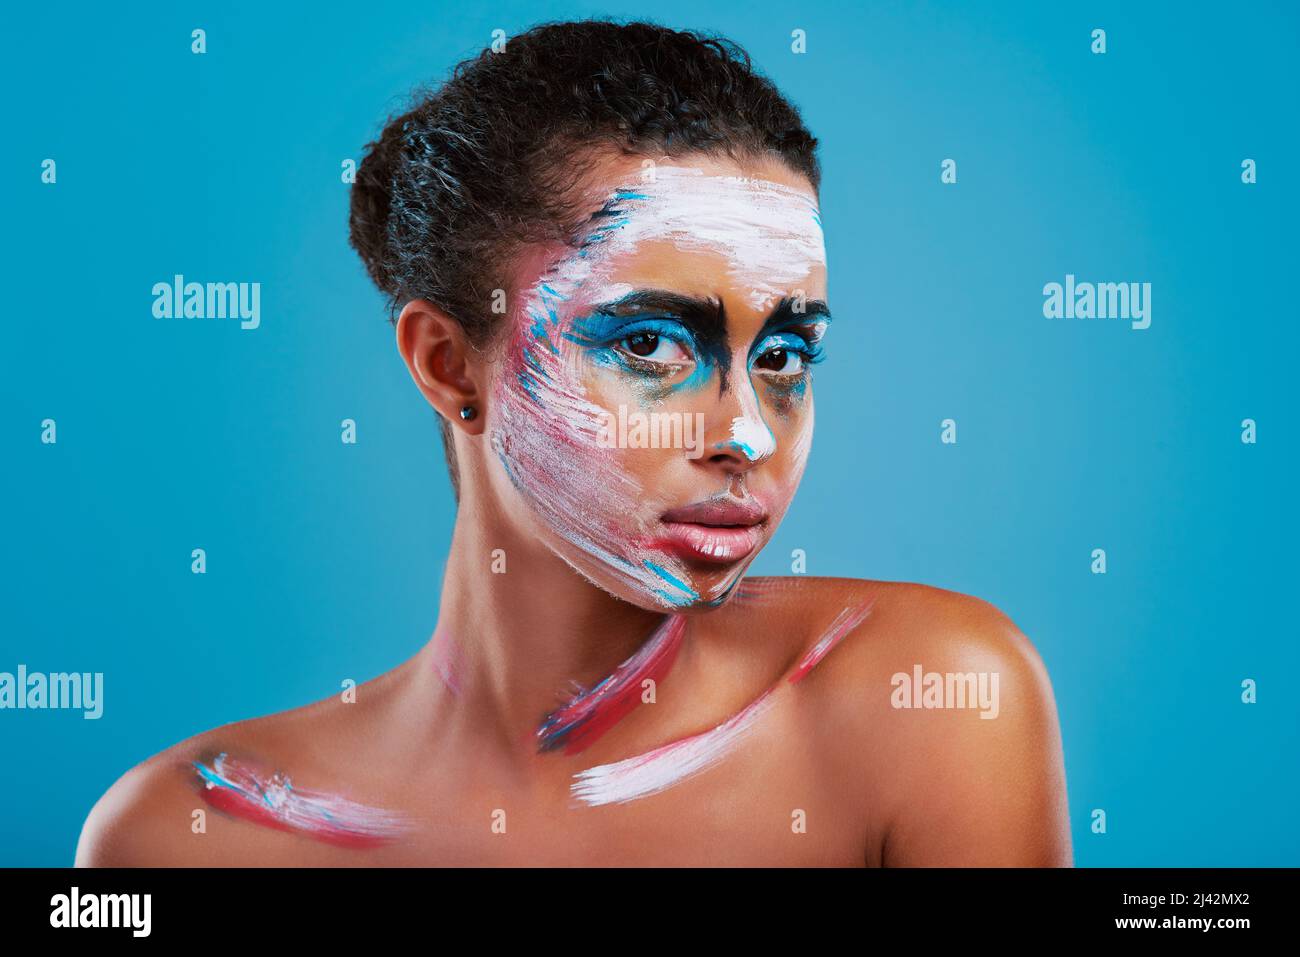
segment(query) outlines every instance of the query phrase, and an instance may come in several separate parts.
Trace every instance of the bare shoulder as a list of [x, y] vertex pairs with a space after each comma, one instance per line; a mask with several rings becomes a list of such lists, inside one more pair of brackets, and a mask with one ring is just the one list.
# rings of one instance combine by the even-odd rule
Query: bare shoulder
[[903, 669], [910, 673], [914, 665], [947, 664], [946, 672], [962, 666], [967, 670], [997, 671], [1024, 692], [1051, 693], [1047, 671], [1035, 646], [1008, 615], [991, 603], [970, 595], [920, 584], [845, 578], [792, 576], [748, 579], [736, 600], [770, 623], [771, 627], [791, 636], [791, 649], [807, 649], [825, 640], [824, 659], [817, 663], [818, 683], [829, 691], [836, 689], [849, 693], [833, 696], [860, 714], [863, 695], [875, 678], [891, 679]]
[[76, 853], [76, 867], [180, 866], [212, 864], [206, 843], [190, 841], [193, 811], [202, 808], [194, 782], [193, 761], [206, 750], [202, 742], [209, 735], [200, 735], [171, 747], [128, 770], [96, 802], [83, 825]]
[[[381, 694], [360, 696], [371, 705], [341, 705], [335, 697], [278, 713], [223, 725], [179, 742], [124, 772], [95, 803], [84, 823], [76, 851], [76, 866], [94, 867], [177, 866], [219, 866], [253, 863], [277, 863], [276, 854], [295, 850], [284, 835], [259, 827], [250, 827], [208, 807], [203, 798], [204, 781], [199, 766], [210, 767], [217, 756], [225, 752], [273, 769], [292, 759], [295, 774], [330, 781], [355, 753], [362, 753], [373, 743]], [[394, 672], [362, 687], [382, 685]], [[300, 848], [295, 859], [304, 857]]]
[[784, 585], [810, 624], [813, 640], [829, 635], [834, 644], [804, 682], [803, 705], [815, 727], [840, 729], [843, 733], [818, 735], [845, 788], [844, 801], [858, 802], [875, 844], [865, 854], [879, 863], [909, 865], [1067, 865], [1072, 862], [1061, 737], [1051, 680], [1038, 649], [1007, 614], [987, 601], [958, 592], [912, 583], [823, 578]]
[[737, 599], [766, 615], [777, 627], [796, 636], [796, 644], [831, 636], [835, 649], [818, 667], [827, 684], [843, 681], [860, 688], [863, 680], [878, 675], [881, 666], [892, 666], [908, 660], [923, 664], [923, 655], [933, 661], [992, 667], [1038, 690], [1050, 690], [1046, 669], [1035, 646], [1005, 612], [988, 602], [967, 594], [919, 584], [844, 578], [800, 577], [752, 578]]

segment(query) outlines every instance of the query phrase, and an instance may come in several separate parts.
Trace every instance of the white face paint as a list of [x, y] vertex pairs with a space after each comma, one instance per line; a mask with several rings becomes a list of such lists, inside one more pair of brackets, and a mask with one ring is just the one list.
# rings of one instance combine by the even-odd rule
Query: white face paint
[[[641, 196], [649, 216], [633, 212], [614, 220], [617, 225], [601, 243], [603, 263], [648, 241], [670, 239], [684, 252], [721, 253], [728, 259], [728, 271], [736, 287], [748, 290], [748, 304], [756, 310], [764, 311], [807, 279], [810, 263], [825, 265], [824, 240], [817, 206], [810, 195], [780, 183], [741, 177], [709, 175], [694, 167], [668, 166], [653, 168], [653, 179], [619, 192], [630, 201], [621, 205], [633, 211], [640, 210], [634, 197]], [[588, 258], [572, 265], [568, 278], [579, 283], [599, 274], [599, 267]]]
[[[811, 193], [771, 181], [710, 174], [692, 166], [659, 166], [653, 177], [613, 191], [578, 246], [532, 281], [512, 319], [512, 335], [491, 408], [490, 439], [506, 474], [551, 534], [546, 543], [593, 583], [638, 604], [669, 609], [723, 601], [785, 512], [802, 471], [811, 431], [811, 409], [803, 410], [803, 382], [792, 400], [791, 453], [780, 479], [765, 483], [769, 521], [760, 542], [736, 561], [703, 568], [657, 539], [664, 512], [728, 491], [721, 477], [701, 470], [685, 471], [683, 449], [661, 449], [662, 471], [601, 440], [603, 426], [620, 398], [659, 410], [691, 403], [715, 421], [706, 426], [719, 449], [726, 447], [756, 464], [780, 451], [749, 368], [735, 368], [725, 377], [700, 354], [675, 367], [693, 370], [684, 382], [669, 383], [657, 370], [647, 373], [644, 366], [663, 363], [630, 359], [607, 340], [621, 321], [595, 309], [647, 288], [647, 282], [628, 282], [629, 267], [643, 260], [650, 245], [669, 243], [677, 250], [666, 275], [649, 284], [660, 290], [676, 291], [675, 275], [712, 269], [707, 286], [733, 312], [743, 307], [764, 315], [788, 297], [813, 296], [808, 285], [824, 283], [825, 254], [820, 217]], [[716, 421], [721, 381], [736, 393], [721, 424]], [[786, 376], [768, 375], [763, 386], [795, 389]], [[809, 318], [813, 345], [826, 324]], [[672, 330], [654, 334], [662, 345]]]
[[750, 460], [756, 460], [770, 456], [775, 449], [775, 439], [771, 431], [766, 426], [756, 408], [753, 411], [733, 419], [731, 430], [731, 440], [735, 447]]

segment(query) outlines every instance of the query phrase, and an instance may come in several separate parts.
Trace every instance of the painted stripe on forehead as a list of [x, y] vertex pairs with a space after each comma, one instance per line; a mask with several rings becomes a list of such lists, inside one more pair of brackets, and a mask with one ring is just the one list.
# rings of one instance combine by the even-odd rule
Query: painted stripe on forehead
[[[599, 246], [602, 259], [647, 241], [670, 239], [680, 248], [725, 253], [734, 278], [751, 290], [751, 305], [761, 308], [773, 297], [779, 299], [788, 294], [791, 285], [805, 278], [809, 263], [826, 264], [824, 237], [818, 206], [806, 192], [779, 183], [743, 177], [710, 175], [695, 167], [666, 166], [654, 168], [654, 180], [617, 190], [591, 218], [595, 227], [581, 241], [579, 260], [587, 260], [592, 247]], [[569, 278], [580, 282], [585, 278], [571, 272]]]

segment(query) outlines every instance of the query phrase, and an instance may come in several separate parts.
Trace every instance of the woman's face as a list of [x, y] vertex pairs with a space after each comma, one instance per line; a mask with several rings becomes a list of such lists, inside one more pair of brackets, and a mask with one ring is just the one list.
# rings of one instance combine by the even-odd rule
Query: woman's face
[[514, 518], [594, 584], [641, 607], [682, 610], [721, 604], [778, 526], [800, 481], [811, 442], [814, 420], [810, 368], [827, 325], [825, 252], [817, 205], [809, 182], [777, 161], [744, 168], [699, 156], [656, 163], [623, 157], [593, 173], [591, 217], [578, 247], [532, 248], [520, 260], [515, 300], [509, 304], [503, 363], [495, 369], [487, 425], [495, 457], [491, 478]]

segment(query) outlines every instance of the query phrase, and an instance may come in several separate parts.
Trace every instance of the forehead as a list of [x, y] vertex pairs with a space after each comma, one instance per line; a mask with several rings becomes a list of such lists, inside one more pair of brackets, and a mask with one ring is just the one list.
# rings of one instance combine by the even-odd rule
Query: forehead
[[579, 301], [651, 286], [693, 294], [721, 296], [729, 306], [765, 310], [796, 289], [811, 297], [824, 297], [826, 262], [824, 240], [817, 203], [809, 185], [788, 172], [746, 172], [715, 165], [656, 165], [612, 172], [591, 194], [602, 200], [578, 236], [579, 244], [554, 271], [551, 281], [567, 286]]

